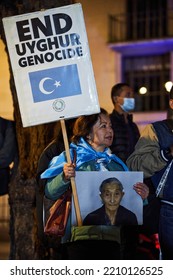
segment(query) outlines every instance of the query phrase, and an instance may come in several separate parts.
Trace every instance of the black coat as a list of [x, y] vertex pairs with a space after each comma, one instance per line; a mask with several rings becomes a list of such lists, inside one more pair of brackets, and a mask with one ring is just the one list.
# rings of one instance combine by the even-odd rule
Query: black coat
[[137, 126], [133, 121], [132, 118], [132, 114], [128, 114], [128, 123], [129, 124], [125, 123], [124, 115], [118, 113], [114, 109], [110, 115], [110, 117], [114, 134], [113, 142], [110, 148], [112, 152], [113, 153], [120, 158], [125, 162], [129, 156], [133, 151], [136, 144], [140, 136], [140, 134], [139, 130]]
[[7, 120], [1, 117], [0, 118], [0, 195], [3, 195], [8, 193], [8, 187], [10, 176], [10, 170], [9, 166], [12, 162], [16, 161], [17, 162], [18, 153], [16, 136], [15, 129], [15, 125], [14, 121]]
[[[111, 224], [105, 211], [105, 206], [103, 205], [102, 207], [90, 213], [85, 217], [83, 221], [83, 225], [111, 225]], [[120, 205], [118, 208], [117, 213], [115, 224], [117, 226], [125, 226], [136, 225], [138, 224], [137, 219], [135, 214], [126, 208]]]

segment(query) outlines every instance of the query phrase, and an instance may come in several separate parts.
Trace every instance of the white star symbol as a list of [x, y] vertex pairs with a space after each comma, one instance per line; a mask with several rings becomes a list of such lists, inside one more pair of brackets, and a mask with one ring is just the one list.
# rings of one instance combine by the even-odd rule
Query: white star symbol
[[61, 85], [60, 81], [55, 81], [54, 85], [57, 87], [61, 86]]

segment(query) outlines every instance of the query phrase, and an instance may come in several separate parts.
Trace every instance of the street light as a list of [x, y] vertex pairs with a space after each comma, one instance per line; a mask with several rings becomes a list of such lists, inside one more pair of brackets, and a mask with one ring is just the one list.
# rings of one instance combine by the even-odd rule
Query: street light
[[[165, 87], [167, 92], [169, 93], [173, 85], [173, 83], [170, 81], [169, 81], [165, 83]], [[168, 119], [173, 119], [173, 110], [169, 108], [168, 107], [167, 116]]]
[[139, 93], [142, 95], [146, 94], [147, 92], [147, 88], [146, 87], [142, 87], [139, 89]]
[[170, 92], [171, 88], [173, 84], [171, 81], [167, 81], [165, 84], [166, 91], [169, 92]]

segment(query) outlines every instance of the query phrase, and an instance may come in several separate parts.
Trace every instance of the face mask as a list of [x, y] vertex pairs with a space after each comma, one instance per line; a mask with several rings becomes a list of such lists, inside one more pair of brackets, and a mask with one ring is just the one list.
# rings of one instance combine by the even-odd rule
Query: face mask
[[122, 111], [128, 112], [134, 110], [135, 106], [135, 99], [133, 98], [124, 98], [124, 102], [122, 106], [121, 104], [120, 107], [124, 110]]

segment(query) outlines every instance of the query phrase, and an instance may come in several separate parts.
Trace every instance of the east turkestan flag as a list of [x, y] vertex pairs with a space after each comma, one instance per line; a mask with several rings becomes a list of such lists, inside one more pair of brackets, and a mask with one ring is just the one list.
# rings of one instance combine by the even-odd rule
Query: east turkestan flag
[[77, 65], [75, 64], [71, 64], [64, 66], [51, 68], [46, 70], [42, 70], [28, 73], [31, 87], [32, 94], [34, 102], [34, 103], [39, 102], [41, 102], [54, 99], [75, 96], [73, 95], [78, 95], [82, 93], [79, 79]]

